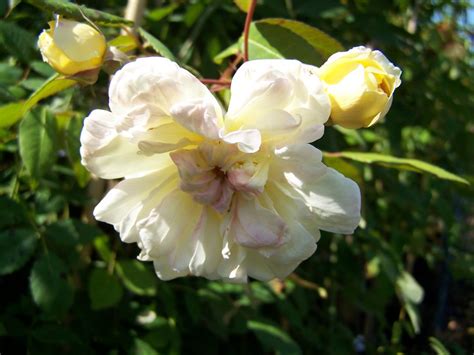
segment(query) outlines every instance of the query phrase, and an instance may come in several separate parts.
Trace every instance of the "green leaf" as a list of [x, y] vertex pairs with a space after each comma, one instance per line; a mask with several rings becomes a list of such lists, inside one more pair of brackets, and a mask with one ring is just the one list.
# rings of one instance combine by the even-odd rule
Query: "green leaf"
[[285, 332], [280, 329], [274, 325], [270, 323], [253, 320], [249, 320], [247, 323], [247, 328], [254, 332], [260, 342], [266, 351], [275, 351], [276, 354], [289, 354], [303, 354], [298, 344]]
[[420, 160], [412, 159], [400, 158], [392, 156], [375, 153], [353, 152], [338, 152], [336, 153], [325, 153], [325, 158], [345, 158], [365, 163], [375, 163], [386, 167], [417, 172], [420, 173], [428, 173], [436, 176], [442, 179], [453, 181], [465, 184], [469, 184], [469, 182], [463, 178], [447, 171], [439, 167]]
[[37, 179], [47, 172], [55, 162], [57, 146], [57, 134], [58, 136], [56, 121], [53, 115], [47, 108], [43, 108], [40, 113], [36, 112], [29, 112], [22, 121], [19, 128], [19, 142], [20, 154], [24, 164], [31, 176]]
[[70, 118], [66, 127], [65, 133], [66, 143], [66, 147], [69, 159], [71, 163], [74, 173], [77, 182], [80, 187], [85, 187], [90, 179], [90, 174], [81, 163], [80, 148], [80, 135], [82, 130], [83, 122], [81, 117], [76, 116]]
[[36, 54], [36, 38], [33, 34], [14, 23], [4, 21], [0, 21], [0, 46], [5, 49], [8, 53], [24, 63], [28, 63]]
[[87, 244], [91, 242], [95, 238], [103, 234], [102, 231], [95, 226], [81, 222], [80, 220], [72, 219], [64, 219], [53, 223], [47, 226], [44, 233], [44, 237], [49, 248], [60, 254], [67, 263], [72, 266], [76, 266], [80, 261], [79, 251]]
[[0, 63], [0, 83], [7, 85], [15, 85], [21, 80], [23, 73], [23, 71], [19, 68], [13, 65], [5, 63]]
[[234, 0], [234, 2], [239, 9], [244, 12], [247, 13], [249, 9], [250, 3], [251, 5], [251, 0]]
[[112, 256], [112, 252], [110, 248], [109, 242], [109, 238], [107, 236], [103, 235], [96, 238], [95, 239], [93, 243], [95, 249], [102, 259], [107, 263], [109, 263]]
[[45, 81], [41, 78], [35, 77], [31, 77], [27, 79], [22, 81], [21, 80], [20, 86], [30, 91], [35, 91], [39, 89], [43, 84], [43, 81]]
[[23, 110], [24, 102], [15, 102], [11, 103], [1, 106], [0, 107], [0, 128], [7, 128], [15, 124], [23, 115]]
[[113, 39], [108, 42], [108, 46], [113, 46], [122, 51], [123, 52], [127, 52], [133, 50], [137, 48], [137, 40], [133, 37], [129, 35], [119, 35]]
[[421, 326], [421, 318], [419, 314], [418, 310], [415, 304], [408, 302], [403, 302], [404, 309], [405, 309], [409, 317], [414, 332], [417, 334], [420, 332]]
[[56, 74], [52, 67], [46, 63], [42, 61], [34, 61], [30, 63], [31, 68], [37, 73], [41, 75], [42, 77], [47, 78], [48, 78]]
[[140, 27], [138, 30], [139, 35], [146, 41], [145, 45], [149, 45], [150, 46], [159, 54], [166, 58], [176, 61], [176, 59], [172, 52], [159, 40], [155, 37]]
[[166, 6], [162, 6], [150, 11], [146, 14], [146, 17], [151, 20], [157, 22], [174, 12], [180, 5], [179, 3], [173, 3], [171, 4]]
[[0, 232], [0, 275], [9, 274], [23, 267], [33, 254], [36, 248], [37, 242], [37, 238], [34, 230], [26, 228], [14, 228], [16, 229], [11, 229]]
[[401, 294], [404, 299], [412, 303], [417, 304], [421, 303], [422, 299], [423, 299], [424, 293], [423, 289], [410, 273], [403, 271], [397, 278], [396, 285]]
[[84, 16], [91, 21], [98, 24], [110, 26], [129, 25], [133, 25], [133, 22], [118, 16], [101, 11], [89, 8], [66, 1], [62, 0], [27, 0], [25, 1], [45, 12], [51, 12], [66, 16], [68, 18], [83, 22], [86, 22]]
[[8, 17], [11, 12], [22, 0], [8, 0], [8, 11], [5, 17]]
[[117, 267], [118, 274], [122, 279], [125, 286], [131, 291], [139, 295], [143, 295], [152, 296], [156, 294], [156, 289], [157, 279], [155, 275], [147, 268], [145, 263], [134, 260], [123, 260], [118, 262]]
[[49, 252], [35, 262], [30, 275], [30, 287], [34, 302], [44, 311], [49, 314], [62, 315], [69, 309], [73, 302], [73, 291], [68, 283], [66, 279], [66, 268], [63, 262], [56, 256]]
[[429, 342], [431, 347], [435, 352], [438, 355], [450, 355], [450, 353], [449, 351], [437, 338], [433, 337], [429, 337]]
[[217, 64], [221, 64], [225, 58], [235, 55], [240, 51], [240, 44], [238, 43], [234, 43], [234, 44], [230, 46], [218, 54], [213, 58], [213, 61]]
[[132, 348], [131, 354], [136, 355], [158, 355], [159, 353], [150, 345], [146, 342], [140, 339], [136, 338], [134, 341], [133, 350]]
[[41, 100], [55, 94], [68, 88], [78, 83], [74, 80], [62, 77], [58, 74], [56, 74], [51, 77], [40, 87], [33, 93], [31, 95], [25, 103], [24, 106], [23, 111], [26, 112], [32, 108]]
[[28, 216], [26, 211], [24, 207], [17, 202], [5, 196], [0, 196], [0, 229], [7, 227], [9, 227], [28, 224]]
[[63, 326], [54, 324], [43, 324], [33, 329], [31, 333], [34, 338], [43, 343], [59, 344], [70, 345], [75, 344], [79, 344], [80, 342], [79, 338], [73, 333], [68, 329]]
[[106, 269], [94, 269], [89, 280], [89, 284], [88, 291], [91, 302], [92, 309], [97, 310], [113, 307], [120, 302], [123, 294], [123, 289], [119, 282], [114, 276], [109, 274]]
[[344, 50], [340, 43], [325, 33], [309, 25], [296, 21], [277, 18], [271, 18], [253, 22], [250, 28], [249, 39], [249, 59], [259, 59], [276, 58], [297, 59], [307, 64], [320, 65], [333, 53]]
[[424, 293], [423, 289], [413, 277], [412, 275], [407, 272], [402, 270], [397, 276], [395, 283], [397, 294], [401, 301], [408, 315], [414, 331], [415, 333], [419, 333], [420, 329], [421, 319], [416, 305], [420, 303], [423, 299]]

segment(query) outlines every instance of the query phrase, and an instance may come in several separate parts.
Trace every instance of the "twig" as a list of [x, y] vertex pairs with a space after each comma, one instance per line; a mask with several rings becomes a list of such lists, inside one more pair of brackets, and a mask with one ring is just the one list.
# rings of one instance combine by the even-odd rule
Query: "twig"
[[248, 61], [248, 42], [250, 26], [252, 21], [253, 16], [256, 5], [257, 0], [252, 0], [248, 10], [247, 15], [245, 22], [244, 29], [244, 61]]
[[204, 78], [200, 79], [200, 81], [205, 84], [219, 85], [224, 86], [230, 86], [230, 83], [232, 83], [228, 80], [222, 79], [213, 79]]
[[243, 59], [242, 53], [238, 52], [235, 58], [228, 66], [221, 75], [220, 77], [221, 81], [223, 79], [231, 81], [232, 75], [237, 69], [237, 66]]
[[220, 91], [227, 88], [231, 85], [231, 81], [232, 75], [237, 69], [237, 65], [241, 62], [243, 58], [241, 53], [238, 53], [235, 58], [228, 66], [221, 75], [219, 79], [210, 79], [204, 78], [199, 80], [205, 84], [212, 84], [211, 91], [214, 92]]
[[302, 278], [296, 274], [292, 273], [287, 277], [301, 287], [313, 290], [317, 292], [321, 298], [326, 299], [328, 295], [327, 296], [327, 291], [326, 289], [311, 281]]

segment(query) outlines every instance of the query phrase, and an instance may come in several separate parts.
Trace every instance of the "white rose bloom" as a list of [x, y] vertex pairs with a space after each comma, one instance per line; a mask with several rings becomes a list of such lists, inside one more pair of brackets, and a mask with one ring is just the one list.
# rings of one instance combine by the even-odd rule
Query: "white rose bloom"
[[321, 162], [322, 152], [308, 144], [323, 135], [324, 125], [330, 114], [330, 103], [321, 83], [310, 67], [294, 60], [261, 60], [247, 62], [240, 67], [232, 80], [230, 105], [226, 114], [211, 93], [198, 79], [175, 63], [163, 58], [142, 58], [125, 66], [113, 76], [109, 91], [111, 111], [95, 110], [86, 118], [81, 136], [82, 162], [91, 172], [104, 179], [124, 178], [105, 197], [93, 211], [97, 219], [113, 225], [124, 242], [137, 244], [142, 249], [138, 259], [153, 261], [157, 276], [166, 281], [187, 274], [246, 283], [248, 277], [263, 280], [286, 277], [303, 261], [314, 253], [321, 230], [339, 233], [352, 233], [360, 220], [360, 191], [356, 184]]

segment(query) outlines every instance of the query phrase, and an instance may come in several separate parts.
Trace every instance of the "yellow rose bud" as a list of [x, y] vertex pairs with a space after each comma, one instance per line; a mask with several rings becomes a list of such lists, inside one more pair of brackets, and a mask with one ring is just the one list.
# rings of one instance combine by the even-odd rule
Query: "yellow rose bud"
[[39, 37], [38, 44], [43, 57], [43, 60], [49, 64], [58, 72], [65, 75], [73, 75], [82, 72], [100, 67], [103, 62], [107, 47], [105, 37], [90, 25], [60, 18], [56, 21], [49, 22], [50, 29], [42, 32]]
[[331, 119], [333, 123], [346, 128], [354, 128], [369, 127], [385, 116], [391, 105], [394, 90], [400, 85], [401, 70], [395, 66], [379, 51], [360, 46], [345, 52], [334, 53], [319, 69], [320, 78], [325, 84], [326, 89], [331, 101]]

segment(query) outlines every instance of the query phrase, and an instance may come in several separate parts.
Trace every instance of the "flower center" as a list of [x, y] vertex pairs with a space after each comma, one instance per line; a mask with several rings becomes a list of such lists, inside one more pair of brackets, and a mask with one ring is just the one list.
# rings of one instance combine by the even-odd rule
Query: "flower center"
[[190, 193], [195, 201], [202, 204], [212, 206], [216, 211], [223, 213], [229, 210], [235, 192], [240, 192], [250, 197], [258, 196], [263, 190], [267, 180], [269, 163], [267, 156], [262, 153], [246, 154], [239, 151], [235, 145], [227, 144], [221, 141], [206, 141], [194, 149], [183, 149], [172, 152], [170, 156], [176, 165], [181, 179], [180, 184], [181, 190]]

